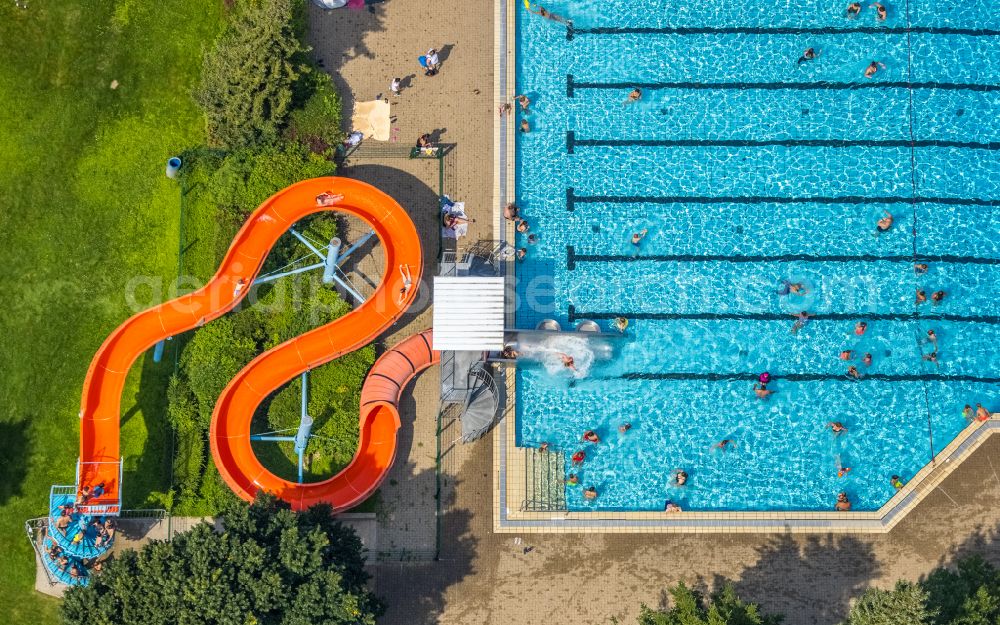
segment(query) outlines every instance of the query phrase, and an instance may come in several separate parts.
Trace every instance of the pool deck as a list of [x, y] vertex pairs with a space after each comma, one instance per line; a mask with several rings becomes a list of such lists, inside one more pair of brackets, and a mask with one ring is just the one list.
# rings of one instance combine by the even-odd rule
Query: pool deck
[[[681, 581], [708, 591], [730, 580], [744, 598], [759, 602], [766, 611], [787, 613], [789, 623], [831, 625], [844, 617], [850, 603], [867, 585], [891, 586], [897, 578], [915, 579], [972, 551], [1000, 564], [1000, 475], [992, 458], [1000, 453], [1000, 436], [978, 438], [978, 449], [966, 448], [964, 461], [952, 463], [924, 487], [911, 512], [884, 533], [737, 533], [733, 532], [653, 534], [646, 530], [616, 534], [602, 528], [595, 532], [542, 533], [532, 526], [495, 531], [500, 508], [496, 452], [503, 442], [498, 430], [478, 442], [449, 449], [442, 460], [441, 560], [434, 562], [377, 563], [371, 567], [373, 587], [388, 605], [380, 624], [497, 624], [547, 622], [608, 623], [611, 617], [633, 623], [641, 604], [661, 605], [664, 589]], [[511, 160], [504, 169], [493, 155], [502, 138], [513, 141], [511, 126], [499, 123], [491, 83], [499, 83], [495, 50], [501, 49], [494, 21], [517, 7], [507, 0], [473, 3], [450, 0], [426, 4], [389, 0], [372, 14], [331, 12], [313, 21], [313, 45], [342, 90], [372, 97], [387, 88], [385, 67], [411, 67], [413, 57], [431, 45], [454, 42], [454, 52], [439, 75], [405, 93], [394, 109], [403, 136], [447, 125], [446, 140], [458, 144], [450, 176], [480, 225], [499, 224], [500, 185], [513, 183]], [[433, 480], [434, 416], [437, 409], [437, 373], [429, 372], [417, 380], [412, 398], [404, 407], [401, 452], [383, 492], [386, 501], [379, 530], [380, 544], [391, 531], [396, 548], [420, 549], [434, 525], [434, 505], [427, 493]], [[381, 186], [390, 175], [390, 189], [412, 213], [415, 206], [401, 196], [410, 188], [424, 194], [437, 183], [436, 173], [415, 169], [403, 177], [400, 162], [387, 162], [362, 173]], [[400, 339], [429, 319], [425, 309], [407, 319], [397, 334]]]

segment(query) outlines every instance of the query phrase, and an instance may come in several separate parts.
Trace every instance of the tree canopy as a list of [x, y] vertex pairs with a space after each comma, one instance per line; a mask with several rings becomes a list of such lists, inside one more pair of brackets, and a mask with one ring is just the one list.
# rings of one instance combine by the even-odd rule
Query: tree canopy
[[67, 592], [62, 608], [66, 623], [83, 625], [252, 624], [310, 625], [317, 624], [373, 624], [382, 609], [381, 603], [367, 590], [361, 543], [355, 532], [335, 521], [328, 506], [316, 506], [301, 514], [292, 513], [287, 504], [270, 496], [262, 496], [251, 505], [241, 502], [230, 504], [223, 516], [223, 533], [216, 532], [212, 525], [202, 524], [168, 542], [153, 541], [138, 551], [126, 550], [110, 561], [88, 587], [74, 587]]
[[204, 57], [201, 82], [195, 96], [206, 115], [208, 134], [219, 144], [231, 149], [276, 140], [287, 121], [300, 87], [296, 82], [311, 70], [304, 54], [308, 49], [299, 38], [301, 0], [241, 0], [235, 7], [227, 28]]
[[707, 604], [701, 594], [681, 583], [669, 590], [674, 604], [667, 610], [654, 610], [643, 604], [638, 625], [775, 625], [781, 622], [781, 617], [762, 614], [756, 604], [742, 602], [731, 585], [727, 585], [719, 592], [712, 595]]

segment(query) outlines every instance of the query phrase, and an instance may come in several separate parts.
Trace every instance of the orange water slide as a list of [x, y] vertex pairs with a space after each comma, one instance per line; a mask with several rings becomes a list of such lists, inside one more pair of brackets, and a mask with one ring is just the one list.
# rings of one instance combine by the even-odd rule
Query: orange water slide
[[249, 426], [255, 407], [269, 394], [298, 374], [362, 347], [387, 329], [412, 304], [423, 270], [422, 250], [416, 228], [404, 209], [388, 195], [361, 181], [327, 176], [299, 182], [275, 194], [254, 211], [237, 234], [214, 277], [203, 288], [132, 316], [103, 342], [91, 363], [84, 382], [81, 406], [81, 444], [78, 489], [103, 483], [105, 492], [90, 505], [118, 505], [120, 498], [119, 420], [121, 396], [128, 371], [138, 356], [161, 340], [201, 325], [231, 310], [244, 297], [273, 245], [295, 222], [311, 214], [331, 210], [351, 215], [365, 222], [379, 236], [384, 252], [383, 280], [369, 299], [345, 316], [280, 345], [257, 357], [232, 380], [218, 400], [211, 427], [211, 445], [214, 458], [225, 481], [243, 498], [251, 498], [260, 487], [275, 493], [299, 508], [324, 500], [340, 510], [361, 501], [358, 493], [374, 491], [395, 455], [395, 431], [399, 424], [394, 402], [373, 403], [369, 410], [362, 406], [361, 438], [358, 454], [346, 470], [324, 482], [302, 485], [281, 480], [262, 467], [250, 449]]

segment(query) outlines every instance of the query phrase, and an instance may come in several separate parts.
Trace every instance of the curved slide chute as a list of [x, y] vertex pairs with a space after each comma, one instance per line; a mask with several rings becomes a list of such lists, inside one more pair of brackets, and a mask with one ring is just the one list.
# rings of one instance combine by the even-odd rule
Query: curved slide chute
[[[413, 362], [414, 370], [403, 380], [394, 353], [415, 357], [411, 347], [387, 352], [374, 366], [362, 396], [360, 441], [357, 454], [345, 470], [325, 481], [303, 485], [278, 478], [259, 463], [251, 449], [249, 428], [253, 412], [264, 398], [295, 376], [362, 347], [386, 330], [412, 304], [423, 270], [422, 250], [416, 228], [404, 209], [388, 195], [361, 181], [327, 176], [299, 182], [275, 194], [254, 211], [237, 234], [215, 275], [203, 288], [137, 314], [122, 324], [105, 340], [92, 361], [84, 383], [81, 407], [81, 446], [77, 488], [104, 484], [104, 494], [89, 501], [96, 510], [114, 512], [120, 501], [119, 415], [122, 391], [128, 371], [139, 355], [161, 340], [199, 326], [231, 310], [244, 297], [273, 245], [296, 221], [320, 211], [338, 211], [361, 219], [379, 236], [384, 252], [383, 280], [369, 299], [345, 316], [288, 341], [258, 356], [229, 383], [217, 402], [211, 425], [211, 450], [224, 481], [240, 496], [250, 500], [261, 489], [273, 492], [298, 510], [323, 501], [340, 511], [359, 503], [380, 484], [395, 456], [398, 394], [408, 379], [437, 360], [430, 348], [429, 333], [416, 334], [398, 347], [417, 345], [414, 340], [427, 341], [428, 355]], [[379, 388], [391, 380], [400, 384], [393, 398]]]

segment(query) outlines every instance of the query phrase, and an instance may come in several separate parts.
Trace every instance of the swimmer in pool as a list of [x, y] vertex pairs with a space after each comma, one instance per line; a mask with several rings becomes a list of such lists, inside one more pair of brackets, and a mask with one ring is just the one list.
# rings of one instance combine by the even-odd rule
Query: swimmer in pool
[[634, 88], [629, 94], [626, 104], [640, 100], [642, 93], [639, 88]]
[[618, 431], [620, 434], [624, 434], [629, 431], [632, 427], [630, 423], [625, 423], [618, 426]]
[[832, 432], [837, 435], [847, 431], [847, 428], [840, 422], [830, 422], [826, 425], [832, 430]]
[[629, 323], [627, 318], [623, 317], [616, 317], [612, 323], [612, 327], [620, 333], [624, 333], [627, 328]]
[[981, 422], [990, 419], [990, 412], [979, 403], [977, 403], [976, 408], [976, 419]]
[[575, 366], [575, 362], [573, 358], [568, 355], [564, 353], [560, 355], [562, 363], [565, 367], [569, 369], [574, 371], [576, 370]]
[[845, 361], [853, 360], [855, 357], [855, 352], [852, 350], [845, 350], [839, 353], [839, 359]]
[[885, 6], [877, 2], [875, 2], [868, 6], [871, 8], [875, 8], [876, 12], [876, 17], [878, 21], [885, 21], [887, 17], [887, 11]]
[[596, 499], [598, 494], [596, 488], [593, 486], [589, 486], [583, 493], [584, 497], [589, 500]]
[[516, 229], [518, 233], [523, 233], [527, 232], [530, 228], [530, 224], [525, 219], [521, 219], [515, 223], [517, 223]]
[[861, 13], [862, 7], [859, 2], [851, 2], [846, 9], [846, 17], [850, 19], [854, 19]]
[[803, 283], [794, 283], [787, 280], [782, 280], [782, 285], [776, 292], [776, 294], [781, 295], [795, 294], [796, 295], [804, 295], [808, 293], [808, 290]]
[[933, 329], [929, 329], [927, 332], [927, 338], [930, 343], [936, 346], [937, 342], [937, 335]]
[[916, 290], [915, 303], [918, 305], [927, 302], [927, 296], [925, 291], [921, 289]]
[[897, 490], [901, 489], [904, 485], [899, 475], [892, 475], [890, 479], [891, 485]]
[[835, 508], [836, 511], [851, 511], [851, 504], [846, 493], [842, 491], [838, 494], [836, 503]]
[[942, 290], [940, 290], [935, 292], [931, 295], [931, 299], [934, 305], [940, 304], [943, 300], [945, 296], [945, 292]]
[[[876, 224], [876, 230], [875, 235], [877, 236], [882, 233], [889, 231], [893, 225], [894, 219], [893, 215], [887, 211], [884, 210], [885, 216], [879, 219]], [[866, 77], [870, 77], [866, 69]]]
[[586, 456], [584, 451], [580, 450], [576, 451], [571, 458], [573, 466], [581, 466], [584, 461]]
[[528, 114], [531, 101], [526, 95], [523, 94], [515, 96], [514, 101], [518, 103], [523, 113]]
[[528, 10], [532, 13], [554, 22], [561, 23], [571, 27], [573, 22], [562, 17], [547, 10], [543, 7], [536, 5]]
[[860, 321], [855, 324], [854, 333], [856, 336], [860, 336], [864, 335], [867, 329], [867, 323], [863, 321]]
[[966, 404], [962, 411], [962, 416], [966, 419], [971, 421], [974, 417], [974, 412], [972, 408], [969, 404]]
[[852, 365], [847, 368], [847, 374], [851, 377], [855, 379], [860, 379], [861, 375], [856, 366]]
[[539, 451], [542, 452], [547, 452], [549, 448], [549, 443], [545, 442], [543, 442], [539, 447]]
[[935, 350], [928, 354], [924, 354], [921, 359], [938, 365], [938, 352], [935, 346]]
[[809, 315], [807, 311], [801, 311], [796, 315], [796, 320], [791, 329], [791, 334], [797, 334], [799, 330], [800, 330], [808, 324], [809, 320]]
[[755, 383], [753, 388], [755, 393], [756, 397], [760, 399], [767, 399], [774, 391], [766, 388], [766, 384], [758, 382], [759, 383]]
[[682, 512], [682, 508], [678, 505], [669, 500], [665, 502], [665, 506], [664, 510], [668, 513], [677, 513]]
[[718, 443], [713, 446], [720, 450], [725, 450], [729, 446], [735, 446], [734, 442], [730, 439], [724, 439]]
[[641, 231], [632, 235], [631, 240], [632, 245], [638, 247], [640, 246], [641, 242], [648, 232], [648, 229], [642, 229]]
[[688, 479], [688, 474], [683, 469], [679, 469], [674, 472], [674, 482], [676, 486], [684, 486]]
[[914, 269], [915, 273], [919, 275], [924, 274], [928, 271], [929, 267], [927, 263], [918, 263], [914, 265]]
[[810, 47], [803, 52], [801, 57], [797, 60], [797, 65], [801, 65], [806, 62], [812, 60], [816, 58], [816, 54], [814, 48]]
[[594, 443], [599, 443], [600, 439], [598, 435], [592, 430], [587, 430], [582, 436], [581, 440]]
[[530, 133], [531, 129], [529, 122], [526, 119], [522, 119], [519, 125], [519, 131], [525, 134]]
[[881, 69], [885, 70], [886, 66], [884, 64], [878, 61], [872, 61], [866, 69], [864, 73], [864, 78], [870, 79]]
[[570, 473], [565, 483], [570, 486], [574, 486], [579, 484], [579, 479], [576, 474]]
[[862, 360], [863, 364], [867, 367], [871, 367], [873, 360], [873, 358], [871, 353], [865, 353], [863, 358]]

